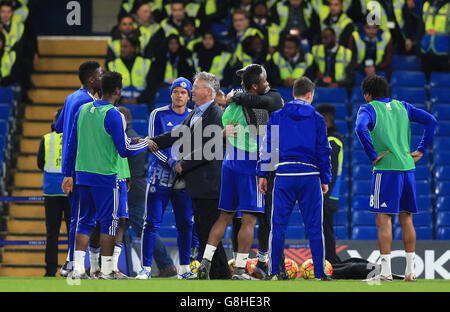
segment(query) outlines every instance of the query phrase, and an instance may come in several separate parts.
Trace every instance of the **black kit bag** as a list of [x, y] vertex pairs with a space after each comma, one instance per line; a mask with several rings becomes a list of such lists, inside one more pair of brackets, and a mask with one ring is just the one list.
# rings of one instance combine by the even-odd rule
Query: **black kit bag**
[[[349, 258], [349, 259], [333, 264], [333, 270], [332, 279], [355, 279], [362, 280], [373, 277], [381, 273], [381, 265], [372, 263], [364, 259], [358, 258]], [[404, 277], [392, 274], [394, 279], [402, 279]]]

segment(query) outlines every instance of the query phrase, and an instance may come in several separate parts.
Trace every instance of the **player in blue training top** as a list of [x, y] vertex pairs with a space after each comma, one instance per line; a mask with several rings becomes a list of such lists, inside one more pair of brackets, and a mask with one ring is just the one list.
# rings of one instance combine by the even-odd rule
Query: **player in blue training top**
[[[80, 89], [67, 96], [64, 106], [58, 119], [55, 125], [55, 131], [58, 133], [63, 133], [62, 146], [62, 168], [66, 160], [67, 147], [75, 115], [80, 107], [84, 104], [96, 100], [94, 94], [99, 94], [101, 89], [102, 68], [98, 62], [94, 61], [88, 61], [81, 64], [78, 71], [79, 78], [82, 85]], [[61, 268], [60, 273], [61, 277], [66, 277], [73, 268], [73, 255], [75, 238], [75, 234], [78, 218], [79, 199], [77, 186], [75, 184], [73, 190], [68, 197], [71, 210], [71, 219], [68, 243], [69, 247], [67, 259], [65, 263]], [[99, 244], [97, 236], [93, 235], [90, 244], [90, 257], [98, 259], [99, 251]], [[95, 265], [96, 261], [91, 261]]]
[[[365, 78], [362, 83], [362, 91], [367, 104], [362, 105], [358, 112], [356, 123], [356, 133], [366, 153], [373, 164], [372, 188], [369, 211], [376, 213], [376, 223], [378, 230], [378, 240], [380, 252], [381, 266], [381, 273], [366, 280], [367, 281], [392, 281], [390, 252], [392, 240], [392, 215], [398, 214], [400, 224], [402, 228], [402, 235], [406, 258], [405, 281], [415, 281], [414, 264], [416, 236], [413, 221], [412, 214], [418, 212], [416, 202], [415, 179], [414, 175], [415, 163], [421, 159], [427, 148], [432, 141], [437, 121], [432, 115], [405, 102], [389, 98], [389, 84], [384, 77], [374, 75]], [[425, 126], [421, 142], [415, 151], [411, 153], [411, 135], [410, 122], [417, 122]]]
[[76, 233], [74, 257], [74, 269], [71, 278], [89, 278], [84, 271], [85, 255], [89, 237], [97, 222], [100, 224], [101, 264], [101, 270], [98, 279], [116, 279], [116, 275], [113, 271], [113, 252], [118, 221], [118, 199], [117, 176], [119, 172], [118, 163], [119, 157], [133, 156], [147, 149], [149, 145], [148, 141], [140, 139], [128, 139], [125, 133], [126, 122], [123, 116], [116, 107], [121, 96], [122, 86], [122, 76], [115, 72], [106, 72], [102, 78], [102, 98], [81, 106], [76, 115], [67, 148], [66, 161], [62, 170], [65, 177], [62, 186], [63, 190], [66, 194], [72, 190], [74, 182], [72, 178], [75, 174], [76, 181], [79, 191], [79, 218]]
[[323, 196], [328, 190], [328, 185], [331, 181], [331, 164], [330, 160], [331, 150], [327, 136], [326, 125], [323, 117], [310, 105], [314, 96], [314, 84], [306, 76], [295, 80], [293, 90], [294, 100], [288, 103], [281, 109], [271, 114], [267, 127], [267, 133], [261, 148], [261, 156], [257, 166], [257, 170], [259, 177], [259, 189], [263, 194], [267, 191], [267, 173], [273, 170], [270, 165], [274, 163], [276, 171], [274, 183], [273, 196], [272, 226], [270, 235], [269, 278], [278, 279], [280, 257], [283, 250], [285, 234], [291, 213], [297, 200], [304, 221], [307, 234], [308, 234], [314, 267], [315, 279], [330, 280], [324, 272], [325, 257], [323, 231]]
[[[154, 153], [156, 157], [149, 168], [149, 176], [147, 185], [146, 202], [147, 206], [142, 236], [142, 269], [135, 279], [150, 279], [155, 237], [160, 227], [165, 209], [169, 201], [172, 203], [178, 235], [177, 240], [179, 255], [179, 268], [178, 279], [196, 279], [197, 275], [189, 270], [193, 225], [193, 212], [190, 198], [185, 190], [172, 190], [176, 173], [174, 169], [177, 162], [176, 155], [171, 154], [171, 147]], [[149, 119], [149, 137], [154, 137], [160, 134], [171, 131], [175, 127], [181, 124], [191, 111], [186, 107], [191, 95], [192, 85], [190, 81], [181, 77], [174, 80], [170, 89], [172, 104], [153, 110]]]

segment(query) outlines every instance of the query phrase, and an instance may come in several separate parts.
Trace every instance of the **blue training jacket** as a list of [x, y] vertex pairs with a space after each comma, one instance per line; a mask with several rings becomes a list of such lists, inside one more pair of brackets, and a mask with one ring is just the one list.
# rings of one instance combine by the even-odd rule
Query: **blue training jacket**
[[[263, 141], [263, 145], [260, 149], [261, 155], [257, 165], [257, 173], [261, 176], [266, 176], [268, 171], [275, 169], [277, 175], [285, 176], [320, 175], [322, 185], [331, 183], [331, 164], [330, 160], [331, 150], [327, 136], [327, 132], [324, 118], [317, 112], [313, 106], [301, 100], [295, 100], [288, 103], [281, 109], [272, 113], [268, 123], [266, 136]], [[274, 166], [273, 169], [269, 169], [267, 165], [272, 162]], [[278, 155], [278, 161], [275, 160]]]

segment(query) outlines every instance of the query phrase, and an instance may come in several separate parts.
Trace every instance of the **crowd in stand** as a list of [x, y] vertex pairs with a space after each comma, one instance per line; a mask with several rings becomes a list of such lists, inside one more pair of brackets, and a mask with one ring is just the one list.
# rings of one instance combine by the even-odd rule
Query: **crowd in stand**
[[367, 75], [381, 72], [389, 78], [391, 71], [391, 59], [393, 54], [416, 55], [421, 62], [423, 71], [429, 76], [432, 71], [449, 71], [450, 65], [449, 57], [450, 13], [449, 0], [378, 0], [374, 2], [367, 0], [287, 0], [281, 1], [265, 0], [199, 0], [195, 1], [171, 0], [123, 0], [118, 17], [118, 24], [112, 31], [108, 46], [107, 68], [121, 72], [124, 76], [125, 95], [122, 104], [152, 103], [159, 88], [169, 86], [176, 78], [181, 76], [191, 79], [196, 71], [208, 71], [219, 77], [223, 88], [239, 86], [238, 76], [234, 75], [236, 70], [253, 63], [261, 64], [266, 68], [269, 82], [276, 87], [292, 87], [294, 80], [304, 75], [310, 78], [320, 87], [343, 87], [350, 91], [355, 84], [355, 75], [357, 71]]
[[32, 25], [32, 19], [31, 14], [32, 12], [33, 0], [2, 0], [0, 3], [0, 58], [1, 62], [0, 81], [0, 86], [4, 87], [14, 85], [20, 86], [22, 101], [29, 101], [27, 91], [33, 87], [31, 76], [33, 69], [39, 58], [37, 38]]

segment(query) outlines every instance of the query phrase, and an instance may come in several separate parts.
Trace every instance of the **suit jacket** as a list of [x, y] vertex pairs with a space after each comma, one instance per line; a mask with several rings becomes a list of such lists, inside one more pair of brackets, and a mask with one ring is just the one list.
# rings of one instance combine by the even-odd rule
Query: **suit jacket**
[[[179, 161], [183, 170], [182, 175], [186, 182], [186, 190], [191, 199], [218, 199], [220, 195], [221, 171], [223, 156], [223, 149], [220, 153], [220, 157], [215, 157], [212, 159], [206, 159], [203, 151], [206, 143], [208, 142], [208, 147], [204, 150], [210, 150], [211, 143], [215, 140], [214, 145], [223, 147], [223, 139], [222, 134], [209, 137], [204, 137], [196, 131], [200, 131], [203, 135], [205, 127], [212, 125], [218, 125], [222, 130], [222, 110], [213, 102], [205, 111], [201, 117], [190, 127], [190, 122], [194, 114], [194, 110], [188, 115], [181, 125], [190, 128], [190, 138], [191, 145], [189, 151], [181, 150], [179, 152], [183, 155]], [[158, 145], [158, 149], [164, 149], [172, 146], [176, 141], [180, 139], [181, 135], [176, 133], [178, 126], [170, 132], [169, 131], [151, 139]], [[198, 138], [194, 139], [194, 132], [198, 136], [202, 138], [201, 143], [196, 146], [197, 150], [193, 149], [193, 145]]]

